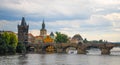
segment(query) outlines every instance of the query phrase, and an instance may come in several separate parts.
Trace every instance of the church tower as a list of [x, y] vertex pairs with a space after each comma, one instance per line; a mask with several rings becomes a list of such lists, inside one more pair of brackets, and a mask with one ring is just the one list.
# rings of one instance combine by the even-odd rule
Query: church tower
[[28, 41], [28, 33], [29, 25], [27, 25], [24, 17], [22, 17], [22, 20], [20, 25], [18, 25], [18, 42], [25, 43], [29, 42]]
[[40, 36], [46, 36], [47, 34], [47, 30], [45, 28], [45, 24], [43, 19], [42, 28], [40, 31]]

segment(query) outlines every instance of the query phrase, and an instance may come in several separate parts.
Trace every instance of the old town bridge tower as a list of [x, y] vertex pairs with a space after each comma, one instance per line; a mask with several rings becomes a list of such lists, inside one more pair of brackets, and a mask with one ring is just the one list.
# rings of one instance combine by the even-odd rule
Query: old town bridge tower
[[20, 25], [18, 25], [18, 42], [23, 43], [27, 43], [28, 41], [28, 33], [29, 25], [27, 25], [24, 17], [22, 17], [22, 20]]

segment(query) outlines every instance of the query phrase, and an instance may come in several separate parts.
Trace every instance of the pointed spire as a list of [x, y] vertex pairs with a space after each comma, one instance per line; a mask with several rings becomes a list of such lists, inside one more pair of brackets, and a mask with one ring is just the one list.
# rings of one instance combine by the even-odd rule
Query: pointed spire
[[22, 17], [21, 25], [24, 26], [26, 25], [26, 22], [24, 17]]
[[45, 25], [44, 20], [43, 18], [42, 29], [45, 29]]

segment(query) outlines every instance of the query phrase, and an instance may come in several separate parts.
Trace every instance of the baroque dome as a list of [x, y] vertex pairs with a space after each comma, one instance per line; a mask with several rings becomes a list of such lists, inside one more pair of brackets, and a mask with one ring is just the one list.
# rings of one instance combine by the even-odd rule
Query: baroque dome
[[83, 40], [83, 39], [80, 34], [75, 34], [72, 38], [72, 39]]

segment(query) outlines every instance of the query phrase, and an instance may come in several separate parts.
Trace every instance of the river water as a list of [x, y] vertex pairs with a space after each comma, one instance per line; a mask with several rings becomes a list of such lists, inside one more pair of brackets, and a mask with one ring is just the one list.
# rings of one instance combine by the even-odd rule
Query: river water
[[4, 56], [0, 56], [0, 65], [120, 65], [120, 51], [111, 51], [113, 52], [109, 55], [102, 55], [101, 56], [100, 51], [96, 50], [89, 50], [89, 53], [85, 55], [79, 54], [28, 54], [24, 57], [20, 55], [16, 55]]

